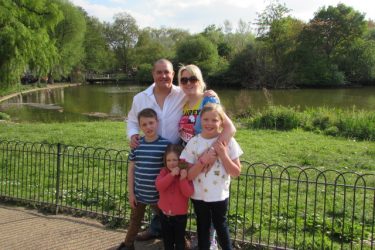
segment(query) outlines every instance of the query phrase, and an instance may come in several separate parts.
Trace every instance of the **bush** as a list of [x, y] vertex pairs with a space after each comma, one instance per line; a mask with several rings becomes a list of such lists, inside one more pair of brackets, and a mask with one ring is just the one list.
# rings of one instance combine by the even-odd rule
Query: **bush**
[[358, 139], [363, 140], [368, 140], [372, 141], [375, 140], [375, 112], [356, 111], [352, 110], [354, 111], [343, 114], [339, 117], [335, 125], [338, 127], [341, 136], [349, 137]]
[[284, 130], [290, 130], [299, 127], [307, 131], [313, 131], [318, 133], [322, 133], [333, 136], [341, 136], [354, 139], [375, 141], [375, 113], [368, 111], [358, 111], [353, 108], [353, 110], [344, 110], [332, 108], [311, 108], [301, 112], [294, 108], [269, 106], [268, 108], [254, 115], [250, 112], [245, 112], [240, 116], [237, 117], [250, 128]]
[[10, 116], [8, 114], [0, 112], [0, 120], [10, 120]]
[[271, 106], [262, 113], [258, 113], [252, 120], [251, 127], [256, 128], [268, 129], [285, 130], [290, 130], [298, 127], [300, 122], [298, 115], [294, 108], [289, 108], [278, 106]]

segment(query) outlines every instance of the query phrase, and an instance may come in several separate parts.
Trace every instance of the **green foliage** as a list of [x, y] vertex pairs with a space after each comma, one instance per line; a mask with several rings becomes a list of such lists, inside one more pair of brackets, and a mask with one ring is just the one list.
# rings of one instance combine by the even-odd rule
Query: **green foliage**
[[135, 18], [125, 12], [123, 12], [115, 15], [113, 24], [107, 24], [106, 33], [107, 38], [110, 47], [114, 49], [115, 54], [120, 67], [125, 71], [123, 72], [128, 72], [133, 64], [132, 59], [132, 50], [136, 44], [139, 34], [139, 29], [137, 24]]
[[84, 53], [84, 48], [83, 43], [86, 30], [86, 22], [83, 13], [77, 8], [69, 2], [54, 0], [59, 5], [59, 9], [63, 12], [64, 18], [55, 28], [51, 35], [56, 41], [56, 45], [58, 50], [59, 57], [54, 64], [50, 74], [55, 78], [67, 77], [71, 72], [76, 65], [83, 59]]
[[231, 83], [235, 86], [240, 86], [250, 88], [256, 88], [259, 83], [258, 80], [259, 76], [257, 71], [256, 58], [256, 52], [253, 45], [248, 45], [242, 52], [236, 55], [230, 63], [227, 74], [229, 79], [227, 81]]
[[246, 118], [240, 118], [243, 122], [247, 123], [250, 128], [284, 130], [290, 130], [296, 128], [302, 128], [308, 131], [322, 132], [322, 133], [333, 136], [339, 136], [361, 140], [375, 141], [375, 113], [367, 111], [353, 109], [345, 111], [340, 109], [318, 108], [311, 108], [303, 111], [299, 111], [295, 108], [290, 108], [274, 106], [271, 106], [261, 112], [259, 112], [254, 115], [248, 114]]
[[[186, 30], [162, 27], [158, 29], [148, 27], [143, 29], [139, 28], [134, 17], [125, 12], [115, 15], [113, 23], [105, 23], [87, 15], [83, 10], [64, 0], [28, 0], [20, 1], [2, 0], [0, 4], [0, 85], [10, 85], [18, 83], [22, 75], [26, 72], [38, 78], [49, 75], [50, 79], [68, 77], [74, 80], [83, 79], [85, 72], [108, 73], [120, 73], [134, 76], [137, 69], [142, 70], [146, 64], [151, 64], [161, 58], [169, 58], [175, 65], [194, 63], [201, 68], [209, 84], [223, 87], [230, 86], [253, 88], [291, 88], [297, 86], [339, 86], [347, 84], [375, 84], [375, 26], [373, 20], [366, 21], [363, 14], [343, 4], [320, 8], [308, 23], [291, 17], [289, 8], [277, 0], [271, 0], [264, 10], [259, 13], [255, 21], [258, 26], [256, 39], [251, 28], [251, 22], [240, 19], [235, 32], [231, 23], [225, 19], [223, 26], [209, 25], [200, 33], [192, 35]], [[145, 75], [141, 77], [142, 71], [138, 77], [146, 80]]]
[[176, 52], [176, 61], [183, 64], [195, 64], [201, 68], [203, 75], [209, 75], [214, 73], [217, 69], [219, 58], [217, 48], [211, 41], [204, 37], [200, 35], [196, 36], [190, 37], [178, 44]]
[[10, 116], [8, 114], [0, 112], [0, 120], [10, 120]]
[[136, 65], [147, 64], [152, 64], [156, 61], [161, 58], [172, 58], [172, 50], [164, 45], [163, 43], [159, 42], [159, 39], [154, 39], [151, 32], [147, 30], [144, 30], [140, 32], [138, 41], [134, 49], [133, 61]]
[[5, 0], [0, 2], [0, 80], [3, 84], [10, 85], [18, 83], [21, 75], [25, 70], [29, 66], [41, 74], [46, 73], [49, 68], [58, 55], [54, 40], [50, 38], [49, 33], [59, 23], [62, 18], [62, 14], [57, 5], [54, 1], [39, 0], [31, 1], [17, 1]]
[[147, 63], [139, 65], [136, 76], [137, 81], [143, 83], [147, 82], [148, 83], [153, 81], [152, 74], [151, 74], [153, 66], [152, 64], [145, 64]]
[[[347, 79], [352, 80], [358, 69], [365, 65], [361, 62], [370, 60], [362, 53], [366, 51], [365, 47], [354, 45], [365, 33], [366, 25], [363, 14], [343, 4], [338, 4], [336, 7], [332, 6], [322, 8], [316, 13], [314, 17], [304, 28], [299, 37], [299, 52], [295, 54], [298, 59], [298, 78], [302, 79], [302, 84], [326, 85], [345, 84]], [[351, 50], [357, 51], [352, 54]]]
[[281, 19], [286, 16], [286, 14], [290, 12], [290, 9], [287, 8], [285, 4], [279, 4], [281, 3], [277, 0], [276, 1], [272, 0], [261, 13], [257, 13], [258, 16], [256, 20], [256, 24], [258, 25], [257, 35], [261, 37], [268, 36], [268, 35], [270, 28], [274, 22]]
[[100, 73], [107, 72], [113, 69], [115, 64], [115, 56], [113, 52], [109, 47], [104, 32], [105, 26], [97, 18], [86, 16], [86, 30], [84, 42], [85, 57], [84, 58], [83, 63], [86, 71]]
[[300, 122], [298, 114], [294, 108], [288, 108], [280, 106], [270, 106], [270, 107], [263, 112], [264, 113], [259, 113], [255, 115], [252, 119], [251, 123], [251, 127], [261, 129], [265, 129], [269, 128], [279, 130], [290, 130], [298, 127]]

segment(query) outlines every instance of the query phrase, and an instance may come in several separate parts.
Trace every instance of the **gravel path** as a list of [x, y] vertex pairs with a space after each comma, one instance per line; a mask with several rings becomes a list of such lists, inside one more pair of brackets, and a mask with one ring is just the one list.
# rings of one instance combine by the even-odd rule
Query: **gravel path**
[[[46, 215], [39, 213], [35, 210], [31, 210], [21, 207], [4, 204], [0, 204], [0, 249], [94, 249], [115, 249], [124, 238], [126, 233], [124, 229], [107, 229], [99, 222], [93, 219], [83, 218], [78, 218], [66, 215]], [[160, 240], [154, 240], [146, 242], [136, 242], [136, 249], [149, 250], [155, 250], [164, 249]]]

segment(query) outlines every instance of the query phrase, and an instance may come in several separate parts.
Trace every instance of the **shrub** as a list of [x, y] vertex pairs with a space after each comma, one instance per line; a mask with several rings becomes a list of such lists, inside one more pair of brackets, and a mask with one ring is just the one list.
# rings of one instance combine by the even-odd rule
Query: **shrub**
[[362, 140], [375, 140], [375, 113], [371, 112], [360, 111], [356, 111], [352, 111], [341, 115], [336, 123], [336, 125], [340, 131], [339, 133], [341, 136], [359, 139]]
[[298, 117], [298, 113], [292, 108], [288, 108], [280, 106], [271, 106], [262, 113], [258, 113], [251, 121], [251, 127], [256, 128], [268, 129], [285, 130], [290, 130], [299, 126], [300, 121]]
[[8, 114], [0, 112], [0, 120], [10, 120], [10, 116]]
[[277, 106], [269, 106], [268, 108], [253, 115], [249, 113], [243, 113], [243, 115], [237, 117], [250, 128], [284, 130], [290, 130], [299, 127], [309, 131], [313, 131], [317, 133], [322, 133], [333, 136], [341, 136], [361, 140], [366, 140], [375, 141], [375, 113], [368, 111], [358, 111], [353, 108], [353, 110], [344, 110], [333, 108], [311, 108], [301, 112], [296, 108], [292, 108]]

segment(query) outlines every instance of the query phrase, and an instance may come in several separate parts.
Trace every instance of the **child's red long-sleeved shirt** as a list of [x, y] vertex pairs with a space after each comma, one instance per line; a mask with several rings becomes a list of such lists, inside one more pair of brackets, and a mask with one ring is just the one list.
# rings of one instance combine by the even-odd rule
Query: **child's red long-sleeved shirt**
[[182, 215], [187, 214], [189, 197], [193, 194], [194, 190], [192, 182], [187, 180], [187, 178], [180, 180], [178, 176], [172, 176], [169, 170], [165, 167], [161, 169], [161, 170], [156, 180], [156, 188], [159, 192], [159, 196], [158, 207], [162, 210], [164, 214], [173, 216], [174, 215]]

